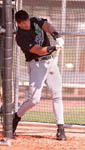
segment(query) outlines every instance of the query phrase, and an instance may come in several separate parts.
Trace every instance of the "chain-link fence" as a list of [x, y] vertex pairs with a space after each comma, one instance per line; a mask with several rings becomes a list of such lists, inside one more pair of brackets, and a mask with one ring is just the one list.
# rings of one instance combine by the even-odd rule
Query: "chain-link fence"
[[[59, 63], [58, 64], [62, 75], [63, 85], [63, 95], [64, 111], [65, 123], [68, 124], [80, 124], [84, 125], [85, 123], [85, 70], [85, 54], [84, 50], [85, 42], [85, 12], [84, 14], [85, 6], [85, 1], [74, 0], [64, 0], [60, 1], [56, 0], [38, 0], [36, 1], [32, 0], [26, 1], [28, 0], [23, 0], [23, 5], [22, 3], [23, 9], [24, 9], [29, 13], [30, 17], [33, 16], [47, 18], [48, 21], [55, 27], [58, 32], [63, 33], [63, 35], [65, 42], [64, 50], [60, 53], [59, 59]], [[25, 61], [24, 55], [16, 45], [15, 39], [13, 42], [13, 79], [12, 83], [13, 87], [12, 86], [13, 92], [13, 103], [15, 103], [14, 107], [15, 111], [17, 111], [19, 107], [23, 102], [25, 100], [26, 94], [29, 84], [29, 78]], [[22, 120], [23, 121], [54, 123], [55, 123], [55, 120], [53, 115], [52, 106], [52, 101], [51, 96], [45, 84], [42, 93], [42, 95], [40, 103], [25, 114]], [[50, 35], [49, 37], [52, 45], [54, 45], [55, 44]], [[13, 7], [14, 11], [13, 12], [17, 11], [16, 6]], [[0, 43], [0, 53], [3, 47]], [[2, 41], [3, 41], [2, 37], [0, 37], [0, 42], [3, 43]], [[0, 69], [2, 66], [1, 64]], [[2, 63], [1, 59], [0, 60]], [[1, 107], [1, 102], [0, 105]]]
[[[28, 1], [24, 0], [23, 3], [23, 9], [24, 9], [28, 12], [30, 16], [33, 16], [47, 18], [50, 23], [55, 27], [58, 32], [63, 33], [64, 37], [65, 43], [64, 49], [60, 55], [59, 60], [59, 65], [62, 76], [63, 84], [63, 95], [64, 109], [65, 123], [68, 124], [85, 124], [85, 109], [84, 111], [85, 103], [85, 99], [84, 101], [85, 93], [85, 73], [84, 60], [85, 33], [85, 24], [84, 20], [85, 16], [84, 10], [85, 5], [85, 1], [63, 1], [65, 0], [60, 1], [50, 0], [51, 1], [43, 0], [45, 1], [40, 0], [34, 1], [32, 0]], [[52, 103], [50, 94], [46, 86], [43, 89], [41, 101], [40, 103], [28, 112], [27, 112], [23, 118], [24, 121], [43, 122], [55, 123], [55, 120], [52, 111]], [[15, 78], [19, 77], [17, 78], [20, 80], [13, 85], [15, 85], [15, 92], [18, 89], [19, 90], [18, 97], [14, 100], [17, 101], [21, 104], [25, 100], [26, 90], [29, 84], [29, 79], [27, 70], [25, 62], [24, 56], [20, 50], [19, 59], [18, 57], [19, 64], [17, 69], [16, 61], [15, 64], [16, 68], [17, 72], [16, 71]], [[54, 42], [51, 37], [49, 37], [52, 45], [54, 44]], [[16, 86], [15, 84], [16, 84], [17, 84], [17, 88], [16, 90]], [[15, 54], [14, 57], [16, 57]]]

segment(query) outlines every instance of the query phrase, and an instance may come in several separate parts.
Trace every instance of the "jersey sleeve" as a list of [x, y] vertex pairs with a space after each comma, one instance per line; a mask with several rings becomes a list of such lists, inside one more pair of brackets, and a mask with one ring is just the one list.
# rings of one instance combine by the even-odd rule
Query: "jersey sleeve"
[[20, 47], [23, 52], [27, 52], [28, 51], [35, 45], [36, 45], [36, 43], [34, 39], [30, 38], [29, 40], [26, 38], [20, 38], [20, 36], [18, 40], [16, 37], [16, 40], [19, 47], [20, 45]]
[[47, 19], [42, 18], [38, 18], [34, 17], [30, 19], [32, 20], [30, 21], [37, 23], [40, 27], [41, 29], [45, 21], [47, 21]]

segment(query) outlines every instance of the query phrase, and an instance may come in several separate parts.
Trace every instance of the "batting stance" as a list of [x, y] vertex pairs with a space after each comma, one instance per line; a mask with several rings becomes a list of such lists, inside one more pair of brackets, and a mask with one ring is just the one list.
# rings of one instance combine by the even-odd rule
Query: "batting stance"
[[[63, 40], [53, 27], [48, 23], [47, 19], [39, 18], [34, 17], [30, 18], [27, 12], [23, 10], [19, 10], [15, 15], [15, 19], [17, 23], [18, 27], [16, 37], [17, 44], [19, 45], [25, 56], [28, 68], [30, 70], [29, 72], [29, 76], [30, 80], [29, 83], [28, 96], [26, 100], [22, 105], [18, 111], [14, 114], [13, 123], [13, 134], [14, 134], [19, 121], [21, 120], [21, 118], [25, 113], [25, 112], [29, 110], [34, 106], [39, 103], [41, 95], [41, 93], [44, 83], [46, 83], [51, 93], [53, 100], [53, 110], [55, 115], [57, 126], [57, 132], [56, 136], [57, 140], [66, 140], [66, 138], [64, 130], [64, 121], [63, 112], [62, 93], [62, 82], [59, 70], [57, 65], [57, 61], [55, 64], [56, 59], [52, 57], [52, 53], [58, 49], [57, 47], [58, 45], [61, 49], [63, 46], [64, 42]], [[57, 46], [51, 46], [48, 38], [47, 33], [49, 33], [53, 38], [56, 42]]]

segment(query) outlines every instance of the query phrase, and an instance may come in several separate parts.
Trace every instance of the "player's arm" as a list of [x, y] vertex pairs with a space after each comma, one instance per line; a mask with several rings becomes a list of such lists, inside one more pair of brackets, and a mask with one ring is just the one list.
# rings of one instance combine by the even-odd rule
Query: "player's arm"
[[45, 55], [53, 53], [52, 52], [57, 50], [55, 46], [52, 46], [42, 47], [36, 44], [37, 45], [34, 45], [30, 50], [29, 49], [30, 53], [38, 54], [37, 55], [41, 56]]
[[42, 29], [46, 32], [47, 32], [51, 35], [53, 36], [54, 40], [57, 40], [55, 39], [60, 37], [60, 35], [51, 24], [47, 21], [46, 20], [43, 24]]
[[55, 29], [47, 20], [48, 19], [40, 18], [33, 17], [32, 20], [33, 22], [33, 19], [35, 23], [36, 22], [40, 27], [41, 28], [46, 32], [47, 32], [52, 35], [52, 36], [54, 39], [55, 41], [56, 39], [57, 38], [61, 36], [59, 34]]
[[43, 24], [42, 29], [46, 32], [47, 32], [52, 36], [55, 41], [56, 39], [56, 45], [60, 47], [61, 48], [63, 48], [64, 44], [64, 41], [62, 37], [61, 36], [49, 22], [45, 21]]
[[30, 53], [33, 53], [40, 56], [45, 55], [53, 53], [52, 52], [57, 50], [57, 47], [55, 46], [50, 46], [42, 47], [37, 44], [34, 39], [30, 38], [29, 41], [25, 36], [24, 39], [21, 35], [19, 38], [16, 36], [16, 40], [18, 45], [22, 50], [24, 53], [27, 53], [28, 50]]
[[[52, 25], [47, 21], [46, 20], [43, 24], [42, 28], [44, 31], [49, 33], [52, 34], [52, 32], [56, 31]], [[57, 34], [58, 34], [58, 33], [57, 32]]]

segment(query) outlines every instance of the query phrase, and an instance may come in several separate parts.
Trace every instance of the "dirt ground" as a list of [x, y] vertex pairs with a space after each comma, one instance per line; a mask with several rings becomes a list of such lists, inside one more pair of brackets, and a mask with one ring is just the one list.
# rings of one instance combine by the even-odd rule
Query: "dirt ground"
[[[16, 136], [11, 140], [11, 146], [1, 145], [0, 146], [0, 150], [85, 150], [85, 129], [81, 128], [80, 129], [70, 128], [65, 128], [67, 139], [67, 141], [57, 141], [56, 138], [56, 128], [54, 127], [43, 127], [42, 129], [42, 126], [33, 126], [29, 125], [29, 129], [28, 126], [19, 126], [16, 132]], [[3, 132], [0, 132], [0, 139], [4, 139], [3, 138], [1, 133]]]
[[56, 139], [52, 137], [48, 138], [50, 137], [41, 137], [37, 136], [39, 137], [35, 136], [37, 137], [33, 136], [17, 136], [13, 141], [12, 139], [12, 144], [9, 148], [9, 146], [4, 146], [0, 145], [0, 150], [85, 150], [85, 138], [81, 137], [83, 138], [72, 137], [68, 137], [68, 140], [66, 141], [56, 141]]
[[85, 138], [68, 138], [68, 140], [66, 141], [56, 141], [55, 138], [43, 137], [45, 138], [41, 137], [33, 137], [29, 136], [31, 137], [24, 136], [24, 137], [19, 136], [14, 140], [12, 140], [12, 146], [8, 147], [9, 146], [0, 146], [0, 150], [85, 150]]

